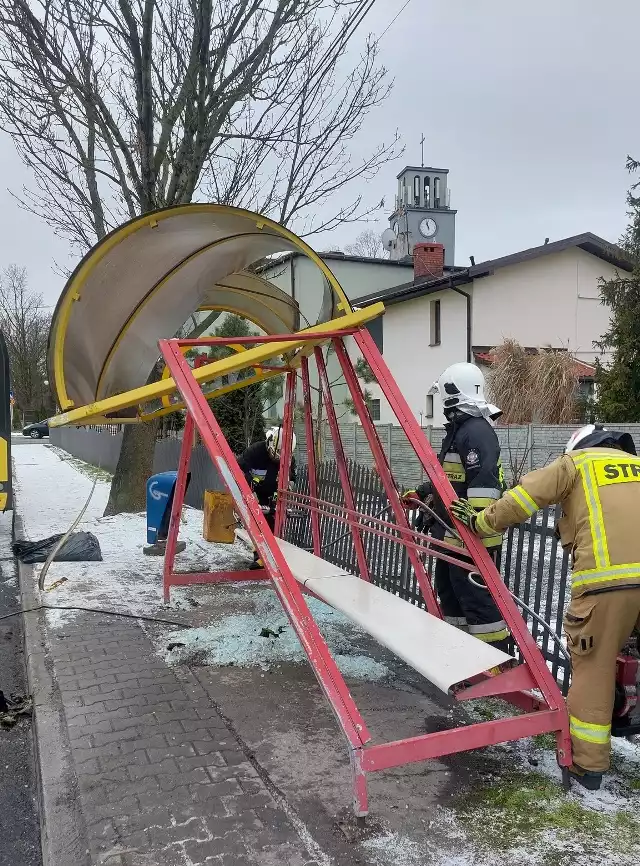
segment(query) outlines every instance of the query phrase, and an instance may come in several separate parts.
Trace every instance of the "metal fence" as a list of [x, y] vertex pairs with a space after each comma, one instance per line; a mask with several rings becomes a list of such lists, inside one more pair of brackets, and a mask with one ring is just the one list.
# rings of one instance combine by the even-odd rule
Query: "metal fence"
[[[554, 509], [545, 509], [520, 526], [509, 529], [505, 536], [501, 566], [504, 579], [509, 588], [560, 634], [568, 595], [568, 560], [554, 535]], [[390, 539], [364, 532], [363, 542], [372, 579], [384, 589], [420, 606], [424, 603], [405, 549]], [[114, 472], [122, 441], [122, 432], [65, 427], [51, 429], [51, 442], [87, 462]], [[372, 517], [383, 516], [389, 504], [381, 482], [375, 471], [363, 463], [350, 461], [349, 468], [357, 511]], [[320, 523], [323, 546], [322, 557], [352, 572], [357, 573], [357, 561], [351, 535], [343, 522], [328, 516], [320, 516]], [[193, 507], [202, 509], [204, 490], [225, 490], [220, 477], [203, 446], [196, 444], [191, 457], [191, 480], [185, 502]], [[569, 671], [565, 660], [546, 631], [524, 611], [524, 616], [554, 675], [564, 689], [568, 687]], [[318, 497], [328, 502], [344, 506], [343, 495], [335, 461], [325, 459], [318, 467]], [[181, 440], [170, 438], [156, 441], [153, 473], [177, 469]], [[287, 521], [287, 539], [298, 546], [312, 548], [311, 525], [308, 513], [294, 510], [294, 516]], [[307, 467], [298, 466], [298, 492], [309, 495]]]
[[[554, 532], [555, 516], [554, 509], [544, 509], [525, 523], [509, 529], [503, 542], [501, 572], [507, 586], [560, 634], [565, 607], [568, 602], [568, 555], [562, 551]], [[418, 606], [425, 607], [406, 549], [389, 538], [365, 532], [362, 537], [372, 581], [382, 588]], [[351, 535], [344, 522], [330, 516], [320, 516], [320, 525], [322, 544], [321, 557], [357, 574], [357, 559]], [[350, 462], [349, 470], [357, 510], [369, 517], [382, 517], [389, 504], [381, 482], [376, 473], [366, 466]], [[566, 694], [570, 673], [567, 662], [546, 630], [524, 611], [523, 615], [553, 674]], [[318, 498], [337, 505], [345, 505], [335, 461], [323, 461], [317, 468]], [[308, 511], [298, 511], [293, 507], [287, 522], [287, 540], [299, 547], [312, 549], [311, 519]], [[298, 474], [297, 491], [309, 495], [307, 466], [300, 466]], [[429, 560], [429, 573], [433, 573], [433, 560]], [[394, 519], [384, 514], [386, 520]]]

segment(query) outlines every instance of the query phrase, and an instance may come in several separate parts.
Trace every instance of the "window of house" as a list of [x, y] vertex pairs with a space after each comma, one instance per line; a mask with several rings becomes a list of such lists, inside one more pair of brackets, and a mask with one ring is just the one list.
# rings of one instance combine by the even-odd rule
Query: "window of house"
[[431, 198], [430, 193], [430, 176], [425, 176], [424, 181], [424, 207], [426, 208], [430, 207], [430, 202]]
[[414, 175], [414, 204], [416, 207], [420, 207], [420, 200], [421, 184], [419, 175]]
[[370, 334], [373, 339], [376, 346], [381, 354], [383, 354], [383, 317], [379, 317], [372, 320], [365, 325]]
[[441, 344], [441, 300], [435, 300], [430, 302], [430, 345], [435, 346]]
[[380, 421], [380, 399], [376, 398], [373, 398], [368, 401], [368, 406], [371, 417], [373, 421]]
[[434, 417], [434, 395], [427, 395], [426, 400], [426, 418], [431, 419]]

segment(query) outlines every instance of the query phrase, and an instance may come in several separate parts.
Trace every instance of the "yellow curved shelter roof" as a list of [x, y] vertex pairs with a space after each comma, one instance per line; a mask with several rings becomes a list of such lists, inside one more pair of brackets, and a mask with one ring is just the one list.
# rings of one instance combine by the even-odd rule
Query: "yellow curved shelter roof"
[[[80, 262], [64, 288], [53, 317], [49, 343], [49, 376], [63, 412], [110, 398], [145, 385], [158, 357], [158, 339], [173, 337], [192, 313], [201, 308], [234, 311], [270, 334], [297, 332], [301, 321], [321, 324], [351, 312], [349, 301], [329, 268], [305, 242], [278, 224], [249, 211], [213, 204], [192, 204], [152, 212], [123, 225], [99, 242]], [[301, 252], [310, 258], [324, 274], [324, 296], [305, 300], [307, 309], [301, 308], [289, 293], [247, 269], [269, 256], [285, 252]]]

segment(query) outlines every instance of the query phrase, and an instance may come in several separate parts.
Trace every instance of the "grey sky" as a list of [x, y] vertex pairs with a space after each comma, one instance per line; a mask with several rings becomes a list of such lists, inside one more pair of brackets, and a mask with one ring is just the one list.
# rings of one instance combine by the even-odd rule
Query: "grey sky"
[[[509, 0], [412, 0], [380, 43], [383, 60], [395, 80], [395, 90], [383, 108], [369, 116], [354, 147], [355, 158], [378, 138], [390, 138], [397, 127], [407, 147], [405, 156], [367, 185], [365, 193], [372, 202], [385, 196], [388, 206], [393, 202], [396, 175], [405, 164], [420, 164], [420, 134], [426, 134], [425, 162], [450, 168], [451, 205], [458, 209], [456, 263], [466, 264], [471, 253], [478, 261], [555, 239], [589, 230], [615, 242], [625, 226], [625, 196], [630, 180], [624, 168], [627, 153], [640, 154], [640, 114], [637, 110], [637, 34], [640, 29], [639, 0], [614, 0], [606, 5], [589, 0], [542, 0], [526, 3]], [[64, 282], [52, 269], [54, 261], [70, 267], [67, 246], [36, 218], [20, 210], [6, 190], [1, 191], [2, 266], [12, 262], [28, 267], [31, 284], [53, 305]], [[0, 138], [0, 148], [7, 186], [18, 191], [28, 177], [15, 154], [10, 139]], [[378, 0], [362, 32], [381, 33], [405, 0]], [[365, 226], [361, 224], [310, 241], [320, 250], [347, 243]], [[386, 211], [372, 227], [380, 231], [387, 226]]]

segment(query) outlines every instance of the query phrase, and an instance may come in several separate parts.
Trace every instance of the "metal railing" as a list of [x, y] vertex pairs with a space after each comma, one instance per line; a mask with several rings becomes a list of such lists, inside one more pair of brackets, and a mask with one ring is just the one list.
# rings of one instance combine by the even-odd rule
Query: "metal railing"
[[[502, 550], [501, 572], [507, 586], [559, 634], [562, 630], [562, 621], [568, 598], [568, 555], [563, 552], [554, 531], [555, 511], [548, 508], [537, 513], [527, 522], [509, 529], [505, 535]], [[425, 607], [407, 551], [391, 538], [363, 532], [363, 542], [372, 582], [417, 606]], [[388, 501], [381, 482], [374, 470], [360, 464], [349, 462], [349, 471], [357, 510], [373, 518], [385, 513], [385, 520], [394, 520], [387, 513]], [[357, 573], [356, 553], [351, 535], [343, 520], [325, 514], [320, 519], [323, 558], [351, 572]], [[523, 615], [553, 674], [565, 693], [568, 688], [570, 671], [567, 662], [546, 630], [524, 610]], [[318, 499], [343, 506], [342, 490], [335, 461], [324, 461], [317, 466]], [[297, 546], [312, 550], [311, 521], [309, 511], [296, 509], [293, 504], [286, 525], [286, 539]], [[309, 493], [307, 466], [300, 466], [298, 474], [297, 490], [305, 496]], [[433, 562], [429, 561], [429, 572], [433, 575]]]

